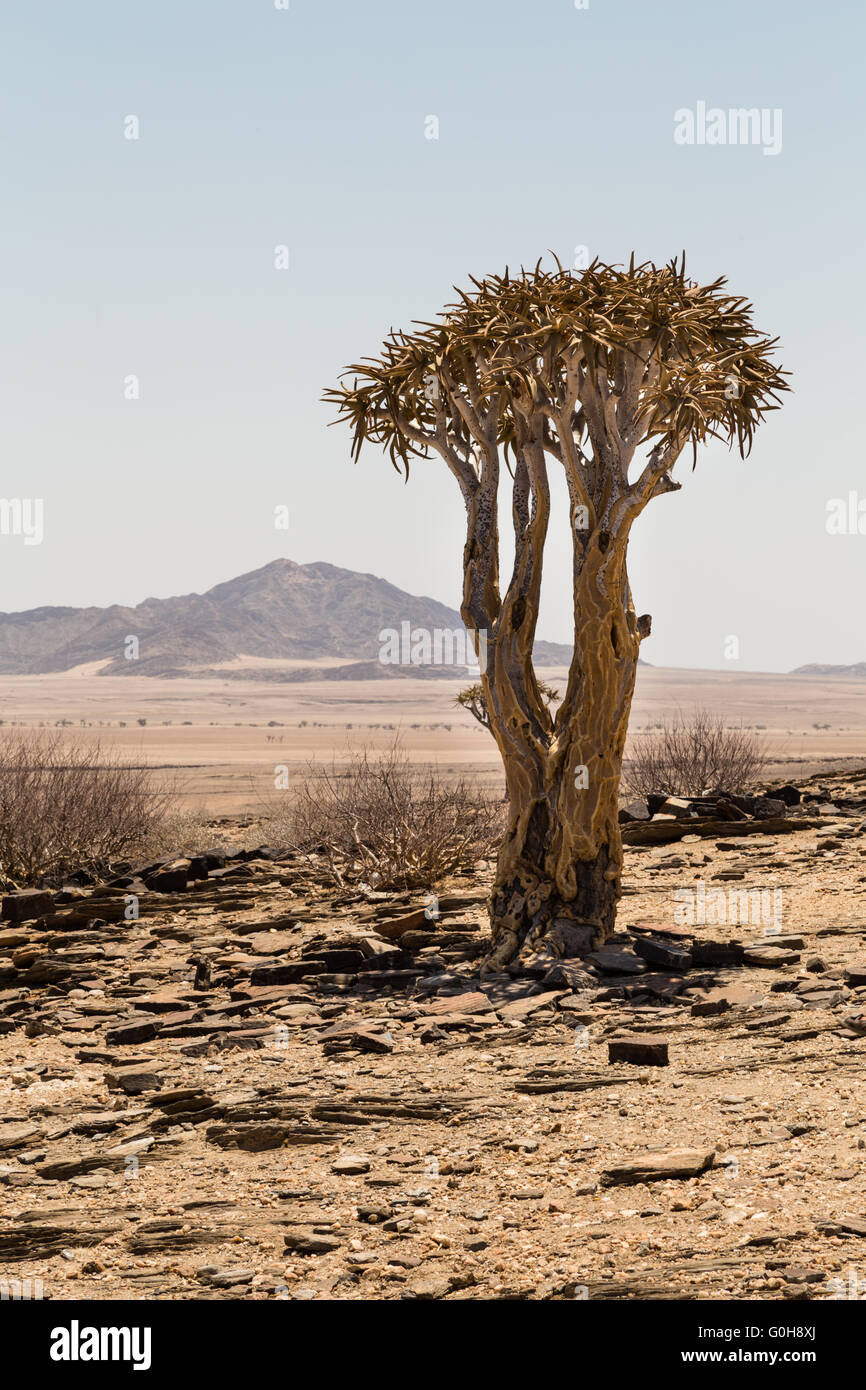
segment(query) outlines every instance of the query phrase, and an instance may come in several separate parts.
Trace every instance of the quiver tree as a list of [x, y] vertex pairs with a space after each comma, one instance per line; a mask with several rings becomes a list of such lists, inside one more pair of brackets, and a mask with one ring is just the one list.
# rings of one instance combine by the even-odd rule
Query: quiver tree
[[[689, 281], [682, 263], [634, 265], [625, 269], [595, 262], [577, 277], [562, 268], [478, 280], [434, 323], [420, 323], [412, 333], [391, 332], [380, 356], [349, 368], [326, 395], [353, 429], [353, 458], [366, 440], [382, 445], [407, 479], [411, 460], [440, 456], [459, 485], [467, 515], [461, 617], [477, 643], [485, 710], [503, 759], [510, 805], [490, 903], [492, 945], [487, 964], [493, 969], [543, 948], [555, 955], [579, 954], [604, 940], [613, 927], [622, 869], [617, 793], [640, 644], [651, 622], [635, 613], [625, 566], [630, 528], [650, 500], [680, 488], [670, 472], [684, 450], [717, 438], [747, 455], [756, 427], [787, 385], [771, 359], [776, 343], [753, 328], [751, 304], [724, 292], [725, 279], [701, 286]], [[573, 656], [563, 700], [554, 715], [543, 699], [532, 662], [550, 505], [548, 469], [562, 468], [567, 486], [573, 554]], [[498, 530], [500, 478], [510, 475], [515, 562], [506, 583], [501, 583]]]

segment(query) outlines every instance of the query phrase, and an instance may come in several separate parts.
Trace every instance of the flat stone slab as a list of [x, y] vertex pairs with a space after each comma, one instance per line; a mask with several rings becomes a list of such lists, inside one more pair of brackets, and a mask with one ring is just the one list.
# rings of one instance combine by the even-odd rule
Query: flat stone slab
[[634, 942], [634, 950], [638, 957], [651, 964], [664, 967], [669, 970], [686, 971], [690, 969], [692, 964], [692, 954], [679, 945], [642, 935]]
[[469, 1014], [492, 1011], [494, 1007], [489, 998], [483, 993], [470, 991], [460, 994], [452, 995], [437, 999], [425, 1010], [428, 1015], [455, 1014]]
[[131, 1095], [160, 1089], [162, 1085], [162, 1080], [159, 1067], [150, 1066], [142, 1067], [133, 1065], [108, 1071], [105, 1078], [108, 1090], [119, 1090]]
[[758, 947], [748, 947], [744, 949], [743, 960], [744, 964], [768, 968], [777, 968], [793, 964], [800, 960], [800, 952], [783, 948], [776, 945]]
[[718, 1015], [734, 1007], [746, 1008], [763, 1004], [764, 996], [745, 985], [731, 984], [711, 989], [704, 998], [695, 1002], [691, 1008], [692, 1015], [697, 1017]]
[[712, 1166], [715, 1158], [715, 1151], [710, 1149], [693, 1149], [685, 1148], [658, 1154], [648, 1154], [636, 1159], [613, 1165], [601, 1173], [602, 1186], [627, 1185], [674, 1179], [688, 1179], [699, 1175]]
[[547, 1007], [564, 997], [567, 991], [555, 990], [545, 992], [515, 1000], [496, 1006], [499, 1017], [506, 1021], [526, 1017], [540, 1009]]
[[586, 959], [600, 970], [607, 974], [638, 975], [646, 972], [646, 963], [631, 951], [602, 949], [588, 955]]
[[331, 1165], [330, 1172], [339, 1175], [360, 1175], [369, 1172], [371, 1165], [371, 1160], [365, 1156], [361, 1155], [346, 1154], [335, 1160]]

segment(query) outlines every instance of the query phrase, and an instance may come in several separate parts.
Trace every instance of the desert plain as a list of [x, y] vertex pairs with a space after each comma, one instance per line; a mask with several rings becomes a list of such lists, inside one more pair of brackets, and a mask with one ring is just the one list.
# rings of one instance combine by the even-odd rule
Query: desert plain
[[[397, 737], [414, 762], [434, 764], [446, 775], [467, 773], [492, 789], [504, 786], [499, 756], [490, 736], [454, 700], [466, 680], [439, 677], [317, 681], [243, 680], [244, 658], [228, 665], [225, 679], [99, 676], [99, 662], [64, 673], [0, 676], [0, 717], [8, 724], [54, 726], [64, 719], [78, 735], [122, 750], [124, 756], [171, 777], [178, 802], [185, 807], [225, 816], [258, 812], [274, 790], [275, 766], [287, 767], [289, 781], [303, 777], [310, 763], [345, 759], [352, 749], [389, 747]], [[866, 681], [853, 677], [669, 669], [639, 666], [629, 735], [701, 706], [732, 724], [763, 732], [770, 757], [769, 776], [782, 777], [788, 765], [801, 776], [866, 760]], [[335, 665], [339, 662], [267, 662], [257, 657], [255, 667], [271, 666], [276, 676], [290, 668]], [[563, 691], [566, 683], [565, 667], [539, 668], [539, 677]]]

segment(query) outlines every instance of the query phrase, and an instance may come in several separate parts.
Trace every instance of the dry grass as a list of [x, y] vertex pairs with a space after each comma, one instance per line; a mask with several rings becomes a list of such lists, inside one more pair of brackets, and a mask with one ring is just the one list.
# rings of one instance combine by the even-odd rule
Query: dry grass
[[663, 721], [658, 731], [639, 735], [634, 739], [630, 756], [624, 767], [623, 786], [628, 795], [645, 796], [652, 792], [664, 792], [671, 795], [690, 796], [723, 791], [738, 793], [746, 792], [759, 780], [769, 760], [768, 744], [761, 735], [747, 729], [727, 726], [722, 718], [704, 709], [696, 709], [689, 717], [679, 713], [674, 719]]
[[385, 752], [373, 753], [366, 749], [353, 755], [347, 766], [311, 766], [303, 790], [290, 800], [278, 797], [268, 805], [267, 835], [271, 842], [326, 855], [336, 882], [363, 881], [378, 889], [430, 888], [447, 875], [470, 867], [494, 850], [502, 831], [501, 804], [475, 790], [467, 781], [445, 782], [436, 769], [418, 770], [397, 742]]

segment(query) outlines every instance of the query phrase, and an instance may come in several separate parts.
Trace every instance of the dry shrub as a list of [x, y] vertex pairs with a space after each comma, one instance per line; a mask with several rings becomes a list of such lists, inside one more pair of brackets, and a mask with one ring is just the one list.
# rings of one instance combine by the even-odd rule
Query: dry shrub
[[133, 853], [157, 835], [169, 808], [169, 792], [155, 786], [148, 770], [127, 764], [117, 753], [104, 751], [98, 743], [84, 743], [58, 731], [12, 731], [0, 736], [0, 882], [15, 888], [57, 880], [64, 874], [82, 868], [99, 875], [115, 860]]
[[501, 834], [501, 806], [472, 788], [465, 780], [445, 783], [436, 769], [415, 769], [397, 743], [384, 753], [372, 754], [367, 750], [354, 754], [347, 765], [310, 766], [304, 787], [292, 801], [270, 803], [270, 834], [292, 848], [325, 853], [337, 882], [362, 880], [379, 889], [430, 888], [445, 875], [474, 866], [476, 861], [492, 852]]
[[624, 767], [623, 782], [629, 795], [645, 796], [652, 792], [664, 792], [672, 795], [689, 796], [726, 791], [737, 794], [747, 791], [759, 780], [768, 760], [767, 741], [753, 731], [740, 727], [727, 727], [722, 718], [702, 709], [697, 709], [688, 717], [679, 712], [673, 720], [664, 720], [658, 732], [640, 734], [633, 741], [631, 755]]
[[165, 812], [141, 838], [134, 848], [134, 857], [141, 860], [154, 859], [170, 853], [179, 857], [198, 854], [208, 851], [226, 851], [227, 845], [214, 831], [213, 816], [204, 805], [185, 807], [177, 804], [173, 788], [171, 796], [167, 796]]

